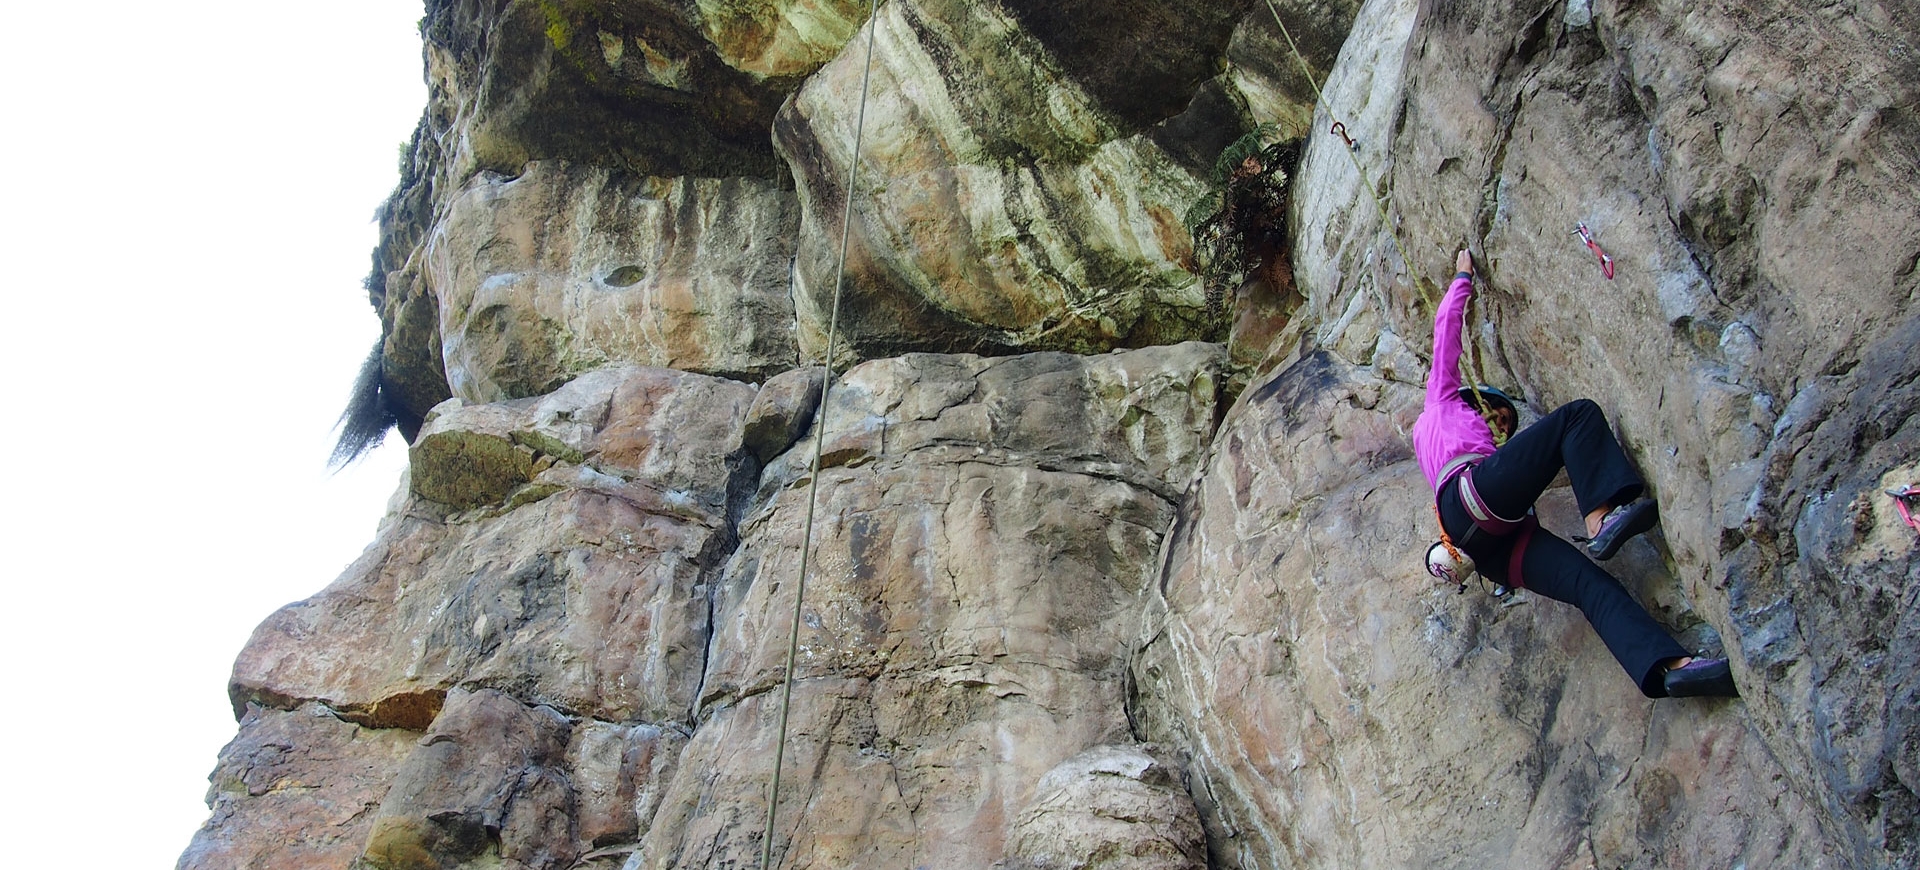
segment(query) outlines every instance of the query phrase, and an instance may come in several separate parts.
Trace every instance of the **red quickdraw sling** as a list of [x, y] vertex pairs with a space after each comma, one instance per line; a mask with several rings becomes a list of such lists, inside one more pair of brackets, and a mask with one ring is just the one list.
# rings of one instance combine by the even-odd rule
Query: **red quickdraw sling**
[[1920, 521], [1916, 521], [1909, 507], [1909, 502], [1920, 500], [1920, 485], [1910, 485], [1899, 490], [1890, 489], [1885, 492], [1893, 497], [1900, 516], [1904, 523], [1920, 532]]

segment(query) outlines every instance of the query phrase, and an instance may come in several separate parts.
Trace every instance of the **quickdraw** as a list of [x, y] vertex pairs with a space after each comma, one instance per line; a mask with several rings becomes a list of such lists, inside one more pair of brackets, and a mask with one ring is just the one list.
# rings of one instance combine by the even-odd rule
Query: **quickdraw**
[[1345, 124], [1337, 121], [1330, 126], [1330, 132], [1340, 137], [1347, 146], [1349, 150], [1357, 153], [1359, 149], [1358, 142], [1349, 136]]
[[1614, 278], [1615, 271], [1613, 259], [1595, 242], [1592, 232], [1585, 223], [1581, 222], [1577, 224], [1573, 234], [1580, 236], [1586, 248], [1597, 256], [1600, 262], [1604, 276], [1610, 280]]
[[1899, 490], [1890, 489], [1885, 492], [1893, 497], [1899, 513], [1904, 523], [1920, 532], [1920, 521], [1916, 521], [1910, 508], [1916, 501], [1920, 501], [1920, 485], [1910, 485]]

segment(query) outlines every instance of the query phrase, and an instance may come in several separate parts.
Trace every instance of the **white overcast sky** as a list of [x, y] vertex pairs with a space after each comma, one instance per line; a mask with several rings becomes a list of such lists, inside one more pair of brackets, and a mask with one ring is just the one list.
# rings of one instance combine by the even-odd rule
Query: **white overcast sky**
[[6, 50], [0, 53], [0, 269], [5, 390], [0, 445], [7, 466], [0, 587], [0, 652], [5, 654], [5, 785], [0, 791], [6, 865], [171, 867], [207, 814], [203, 798], [219, 749], [236, 731], [224, 690], [233, 659], [255, 626], [275, 608], [318, 592], [369, 544], [406, 458], [396, 436], [363, 465], [331, 477], [324, 468], [333, 425], [379, 326], [361, 287], [376, 236], [371, 214], [397, 181], [397, 146], [409, 137], [424, 105], [417, 0], [336, 0], [314, 3], [108, 1], [88, 4], [14, 3], [5, 15]]

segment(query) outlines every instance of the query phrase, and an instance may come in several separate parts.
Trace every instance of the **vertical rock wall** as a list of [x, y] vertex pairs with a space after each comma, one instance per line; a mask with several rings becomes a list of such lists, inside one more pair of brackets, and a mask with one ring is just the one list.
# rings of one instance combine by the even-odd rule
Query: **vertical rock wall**
[[[1492, 11], [1380, 1], [1363, 7], [1355, 30], [1382, 23], [1391, 39], [1350, 42], [1327, 86], [1329, 108], [1356, 133], [1356, 152], [1316, 139], [1299, 174], [1300, 270], [1315, 328], [1300, 340], [1331, 351], [1272, 374], [1232, 412], [1170, 558], [1167, 632], [1137, 665], [1180, 711], [1147, 735], [1196, 747], [1215, 842], [1229, 866], [1431, 866], [1435, 861], [1533, 866], [1905, 866], [1915, 860], [1915, 586], [1914, 538], [1883, 491], [1914, 475], [1914, 232], [1913, 31], [1888, 7], [1839, 16], [1782, 5], [1547, 4]], [[1338, 407], [1303, 434], [1294, 419], [1347, 383], [1363, 408], [1384, 384], [1417, 384], [1428, 330], [1419, 277], [1402, 270], [1396, 240], [1427, 276], [1446, 273], [1445, 251], [1471, 242], [1486, 273], [1470, 323], [1488, 379], [1522, 390], [1538, 412], [1579, 396], [1600, 397], [1664, 506], [1662, 534], [1617, 572], [1684, 641], [1731, 655], [1747, 698], [1737, 704], [1640, 702], [1586, 629], [1554, 603], [1463, 607], [1442, 595], [1377, 597], [1375, 579], [1407, 572], [1338, 553], [1348, 536], [1412, 555], [1431, 532], [1403, 441], [1354, 459], [1355, 432], [1409, 427], [1417, 399], [1383, 403], [1385, 416], [1369, 424]], [[1585, 222], [1618, 264], [1611, 281], [1569, 230]], [[1384, 230], [1362, 174], [1384, 195], [1397, 240]], [[1275, 457], [1274, 440], [1321, 446]], [[1557, 529], [1579, 528], [1562, 501]]]
[[[790, 635], [798, 638], [772, 855], [788, 868], [1903, 867], [1920, 860], [1919, 539], [1883, 491], [1920, 478], [1917, 376], [1920, 30], [1898, 5], [1553, 2], [1494, 9], [1407, 0], [1278, 4], [1284, 34], [1266, 4], [887, 2], [693, 2], [433, 1], [422, 24], [431, 97], [400, 187], [386, 207], [370, 290], [384, 321], [382, 392], [413, 445], [409, 473], [368, 553], [326, 590], [270, 616], [238, 658], [231, 691], [240, 728], [212, 775], [212, 816], [181, 858], [182, 868], [649, 868], [759, 865]], [[1435, 281], [1466, 241], [1485, 273], [1470, 319], [1477, 368], [1539, 413], [1582, 395], [1600, 399], [1663, 507], [1663, 525], [1607, 566], [1688, 646], [1732, 658], [1743, 700], [1646, 701], [1571, 607], [1434, 587], [1418, 567], [1433, 521], [1405, 433], [1419, 409]], [[1229, 325], [1205, 317], [1182, 215], [1207, 188], [1214, 155], [1259, 122], [1307, 139], [1290, 206], [1296, 295], [1249, 284]], [[853, 214], [830, 400], [816, 415], [847, 203]], [[857, 184], [848, 190], [869, 35], [875, 48]], [[1577, 529], [1570, 495], [1553, 489], [1539, 506], [1547, 529]], [[1571, 231], [1580, 222], [1616, 259], [1611, 281]]]

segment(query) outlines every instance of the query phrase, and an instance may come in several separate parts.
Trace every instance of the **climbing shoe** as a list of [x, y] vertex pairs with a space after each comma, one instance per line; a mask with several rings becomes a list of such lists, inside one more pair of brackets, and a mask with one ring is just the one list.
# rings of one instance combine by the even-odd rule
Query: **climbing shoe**
[[1595, 559], [1604, 561], [1612, 558], [1629, 538], [1651, 529], [1658, 521], [1658, 505], [1650, 500], [1642, 499], [1613, 509], [1603, 517], [1598, 533], [1586, 543], [1587, 552]]
[[1663, 678], [1664, 686], [1669, 697], [1695, 697], [1699, 696], [1738, 697], [1739, 693], [1732, 677], [1727, 659], [1696, 659], [1685, 666], [1666, 671]]

